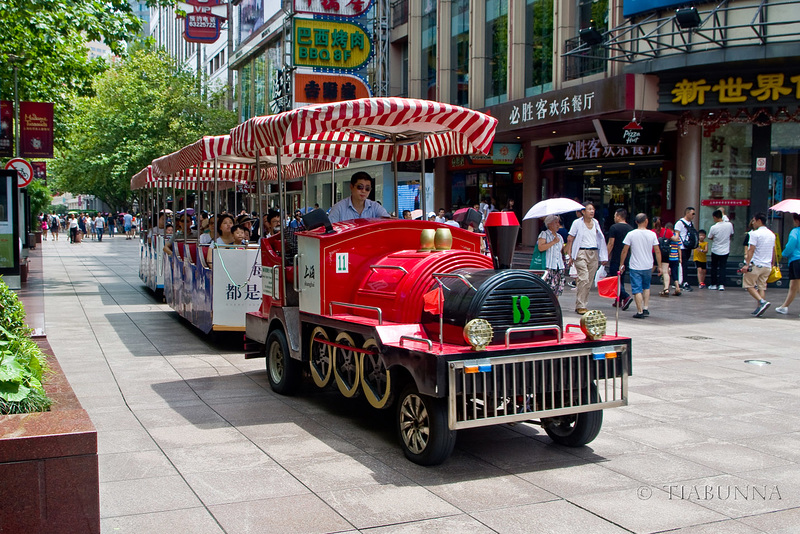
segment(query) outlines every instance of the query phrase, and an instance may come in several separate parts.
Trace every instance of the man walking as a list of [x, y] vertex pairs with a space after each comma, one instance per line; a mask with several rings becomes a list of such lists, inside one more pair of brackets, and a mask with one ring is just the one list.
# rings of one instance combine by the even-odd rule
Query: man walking
[[610, 227], [607, 247], [609, 256], [609, 261], [608, 276], [612, 276], [620, 275], [620, 292], [614, 305], [621, 306], [621, 310], [627, 310], [633, 298], [624, 290], [624, 272], [620, 270], [621, 262], [621, 254], [623, 247], [623, 241], [626, 235], [634, 229], [626, 222], [628, 212], [621, 208], [616, 210], [614, 217], [615, 223]]
[[708, 289], [715, 290], [724, 291], [725, 289], [727, 262], [730, 251], [730, 245], [734, 232], [733, 224], [723, 218], [725, 217], [720, 209], [713, 211], [712, 216], [714, 223], [709, 230], [707, 238], [711, 243], [711, 283]]
[[600, 263], [604, 265], [608, 264], [608, 250], [606, 242], [598, 221], [594, 219], [595, 209], [594, 204], [590, 201], [586, 201], [582, 213], [582, 217], [574, 221], [569, 232], [568, 243], [568, 250], [570, 250], [570, 265], [574, 263], [577, 273], [576, 313], [583, 316], [588, 310], [588, 297], [593, 279]]
[[131, 241], [133, 233], [132, 224], [133, 218], [130, 213], [125, 213], [123, 217], [124, 225], [124, 230], [126, 234], [126, 239]]
[[749, 244], [745, 258], [743, 286], [758, 303], [757, 307], [751, 314], [759, 318], [769, 308], [770, 304], [765, 298], [767, 280], [770, 273], [775, 252], [775, 234], [766, 227], [767, 218], [765, 213], [760, 212], [755, 214], [751, 223], [755, 229], [750, 232]]
[[97, 234], [98, 242], [102, 242], [103, 235], [105, 230], [105, 220], [101, 213], [98, 213], [95, 219], [94, 223]]
[[620, 257], [621, 263], [620, 268], [622, 272], [625, 268], [625, 262], [630, 251], [630, 276], [632, 292], [638, 312], [632, 316], [635, 318], [643, 318], [650, 315], [649, 310], [650, 286], [653, 263], [653, 253], [656, 257], [657, 273], [661, 275], [661, 253], [657, 237], [655, 233], [647, 229], [648, 219], [644, 213], [640, 213], [634, 218], [638, 228], [628, 233], [623, 240], [624, 245]]
[[692, 252], [694, 247], [690, 248], [687, 244], [689, 237], [689, 229], [694, 227], [692, 221], [695, 215], [695, 208], [691, 207], [687, 207], [684, 213], [684, 217], [678, 220], [674, 226], [674, 232], [679, 234], [681, 241], [680, 245], [681, 257], [681, 273], [683, 281], [683, 289], [689, 292], [693, 290], [688, 282], [687, 271], [688, 265], [692, 258]]

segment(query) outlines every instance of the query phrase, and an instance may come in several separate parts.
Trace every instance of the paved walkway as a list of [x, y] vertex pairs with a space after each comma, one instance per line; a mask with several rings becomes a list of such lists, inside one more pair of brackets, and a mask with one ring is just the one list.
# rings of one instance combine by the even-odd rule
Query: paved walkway
[[[692, 293], [678, 298], [653, 298], [650, 318], [636, 321], [625, 311], [619, 332], [635, 339], [630, 407], [606, 411], [603, 431], [590, 446], [574, 450], [553, 445], [539, 428], [526, 424], [462, 431], [452, 458], [441, 467], [423, 468], [406, 461], [394, 439], [390, 415], [309, 387], [298, 397], [281, 397], [270, 392], [262, 359], [246, 361], [233, 339], [212, 343], [153, 297], [138, 280], [138, 242], [110, 238], [70, 246], [66, 240], [42, 243], [47, 336], [64, 371], [99, 432], [102, 531], [111, 533], [312, 532], [581, 532], [602, 533], [631, 532], [738, 533], [800, 532], [800, 396], [799, 305], [786, 318], [769, 309], [764, 319], [750, 317], [754, 302], [740, 290]], [[576, 322], [573, 291], [562, 296], [566, 322]], [[591, 304], [613, 313], [608, 301], [593, 296]], [[762, 358], [772, 364], [758, 367], [743, 361]], [[786, 290], [769, 291], [774, 303]]]

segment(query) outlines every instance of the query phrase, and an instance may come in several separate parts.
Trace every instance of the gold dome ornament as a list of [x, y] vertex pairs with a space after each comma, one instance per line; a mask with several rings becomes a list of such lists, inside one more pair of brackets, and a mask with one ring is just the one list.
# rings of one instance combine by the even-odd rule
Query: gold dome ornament
[[590, 310], [581, 317], [580, 324], [581, 329], [588, 340], [596, 340], [601, 338], [606, 334], [607, 320], [606, 315], [602, 312], [598, 310]]

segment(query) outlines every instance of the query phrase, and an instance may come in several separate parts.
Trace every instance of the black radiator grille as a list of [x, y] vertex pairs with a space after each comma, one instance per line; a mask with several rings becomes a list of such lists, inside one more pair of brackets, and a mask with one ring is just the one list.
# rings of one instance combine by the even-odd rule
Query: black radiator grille
[[[497, 288], [490, 293], [484, 302], [477, 316], [490, 322], [494, 331], [493, 343], [504, 342], [506, 329], [513, 327], [556, 325], [561, 326], [561, 316], [553, 302], [553, 296], [546, 289], [537, 287], [530, 287], [523, 291], [518, 288]], [[514, 323], [513, 300], [515, 296], [519, 298], [524, 295], [530, 299], [529, 309], [530, 313], [530, 321]], [[536, 333], [514, 335], [516, 340], [538, 336], [556, 337], [554, 332], [538, 332]]]

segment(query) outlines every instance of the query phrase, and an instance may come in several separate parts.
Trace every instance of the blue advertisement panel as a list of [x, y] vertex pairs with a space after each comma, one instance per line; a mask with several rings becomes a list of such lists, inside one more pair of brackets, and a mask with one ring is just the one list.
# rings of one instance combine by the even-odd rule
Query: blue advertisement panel
[[648, 12], [666, 9], [672, 7], [693, 5], [691, 2], [671, 0], [624, 0], [623, 5], [623, 16], [628, 17]]

